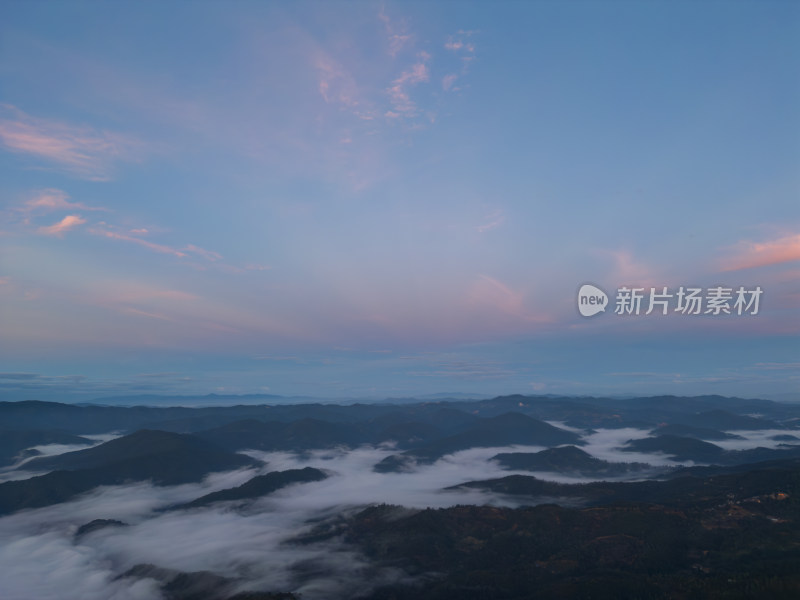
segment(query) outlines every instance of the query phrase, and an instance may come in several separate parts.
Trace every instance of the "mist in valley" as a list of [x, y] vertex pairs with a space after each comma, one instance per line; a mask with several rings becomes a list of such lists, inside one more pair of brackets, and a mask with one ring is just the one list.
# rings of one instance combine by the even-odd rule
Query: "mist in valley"
[[[536, 498], [514, 497], [477, 489], [445, 489], [470, 481], [494, 479], [516, 474], [562, 483], [585, 483], [602, 479], [547, 471], [518, 471], [503, 469], [493, 457], [501, 453], [535, 453], [546, 447], [516, 445], [469, 449], [449, 454], [430, 464], [416, 464], [410, 472], [375, 472], [373, 466], [398, 451], [389, 444], [297, 452], [248, 450], [242, 453], [259, 461], [260, 466], [210, 474], [200, 483], [160, 486], [145, 482], [99, 487], [68, 502], [42, 508], [26, 510], [0, 518], [0, 569], [5, 574], [0, 583], [0, 597], [8, 600], [93, 599], [155, 599], [165, 597], [160, 583], [140, 569], [136, 576], [120, 577], [139, 564], [188, 573], [206, 571], [236, 582], [225, 593], [253, 590], [291, 591], [309, 600], [356, 597], [380, 585], [411, 580], [401, 569], [373, 565], [358, 549], [338, 538], [308, 543], [295, 542], [323, 522], [344, 518], [371, 504], [401, 505], [407, 511], [465, 505], [519, 506], [538, 503]], [[668, 467], [693, 466], [693, 461], [672, 461], [667, 455], [623, 451], [626, 441], [648, 437], [650, 430], [629, 428], [582, 431], [582, 449], [595, 458], [616, 462], [649, 463], [654, 471], [627, 475], [626, 479], [644, 479]], [[236, 487], [262, 474], [306, 467], [321, 469], [328, 477], [321, 481], [291, 485], [266, 496], [244, 501], [217, 502], [203, 508], [175, 508], [212, 492]], [[747, 438], [719, 443], [730, 449], [754, 448], [774, 441], [770, 438], [786, 430], [742, 432]], [[97, 519], [115, 520], [125, 525], [103, 527], [78, 536], [78, 528]], [[7, 469], [2, 475], [7, 480], [42, 474], [23, 470]], [[77, 448], [56, 445], [39, 448], [43, 455], [54, 455]], [[98, 443], [116, 436], [94, 436]]]

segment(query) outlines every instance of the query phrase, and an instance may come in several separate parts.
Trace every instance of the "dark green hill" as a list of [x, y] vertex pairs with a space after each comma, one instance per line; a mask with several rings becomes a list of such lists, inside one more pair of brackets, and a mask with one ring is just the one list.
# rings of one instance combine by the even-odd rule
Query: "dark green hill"
[[158, 582], [164, 597], [168, 600], [298, 600], [294, 594], [281, 592], [235, 592], [240, 585], [238, 580], [218, 575], [208, 571], [184, 572], [163, 568], [150, 564], [137, 564], [116, 579], [150, 579]]
[[502, 453], [494, 456], [492, 460], [496, 460], [505, 468], [513, 470], [546, 471], [568, 474], [616, 476], [634, 472], [652, 469], [650, 465], [639, 463], [613, 463], [593, 457], [584, 451], [574, 446], [564, 446], [548, 449], [534, 453]]
[[432, 461], [450, 453], [474, 447], [482, 447], [503, 446], [517, 444], [551, 446], [580, 442], [580, 436], [572, 432], [558, 428], [539, 420], [520, 413], [511, 413], [485, 419], [470, 430], [451, 436], [406, 453], [424, 460]]
[[41, 507], [59, 503], [101, 485], [114, 485], [128, 482], [149, 480], [159, 485], [171, 485], [200, 481], [211, 472], [235, 469], [260, 464], [248, 457], [232, 453], [189, 435], [152, 431], [141, 431], [89, 449], [36, 460], [39, 468], [60, 469], [42, 476], [0, 484], [0, 515], [27, 508]]
[[[418, 578], [413, 584], [390, 583], [366, 596], [370, 600], [499, 600], [589, 598], [597, 600], [694, 598], [698, 599], [795, 598], [800, 587], [800, 547], [796, 544], [800, 515], [800, 467], [787, 463], [783, 467], [707, 479], [692, 478], [665, 496], [675, 502], [609, 504], [591, 508], [566, 508], [550, 504], [515, 509], [486, 506], [469, 506], [411, 511], [384, 505], [367, 508], [344, 524], [321, 524], [308, 539], [317, 541], [327, 536], [353, 543], [378, 566], [390, 565]], [[681, 495], [685, 492], [696, 493], [696, 498]]]
[[422, 422], [412, 421], [403, 421], [396, 423], [387, 425], [379, 430], [375, 439], [376, 442], [396, 442], [400, 448], [409, 448], [423, 445], [443, 436], [442, 430], [434, 425]]
[[716, 460], [721, 460], [726, 451], [714, 444], [693, 438], [670, 435], [658, 435], [660, 436], [627, 441], [624, 451], [650, 453], [660, 452], [668, 455], [677, 460], [711, 461]]
[[89, 534], [103, 529], [121, 527], [125, 527], [129, 524], [118, 520], [110, 519], [95, 519], [79, 527], [74, 535], [76, 539]]
[[508, 446], [516, 444], [550, 446], [579, 443], [581, 437], [574, 433], [522, 414], [513, 412], [481, 420], [472, 429], [446, 437], [402, 453], [399, 458], [387, 457], [373, 468], [379, 472], [389, 472], [399, 470], [405, 470], [410, 463], [431, 463], [444, 456], [458, 451], [476, 447]]
[[255, 477], [240, 486], [222, 490], [208, 494], [188, 503], [176, 506], [175, 509], [194, 508], [208, 505], [215, 502], [252, 499], [267, 495], [287, 486], [299, 483], [305, 483], [324, 480], [328, 477], [323, 471], [310, 467], [306, 467], [302, 469], [292, 469], [284, 471], [278, 471]]
[[576, 499], [585, 505], [603, 505], [622, 502], [653, 503], [695, 507], [708, 506], [727, 494], [745, 497], [756, 495], [763, 489], [773, 487], [786, 491], [800, 486], [800, 464], [795, 458], [781, 461], [744, 466], [740, 469], [723, 470], [705, 477], [693, 476], [704, 472], [687, 470], [683, 476], [678, 476], [662, 481], [609, 482], [605, 481], [582, 484], [565, 484], [541, 480], [535, 477], [522, 475], [513, 475], [501, 478], [470, 482], [447, 489], [474, 488], [507, 495], [531, 497], [534, 503], [540, 503], [542, 498]]
[[255, 464], [253, 459], [227, 451], [209, 442], [192, 435], [149, 430], [142, 430], [88, 449], [47, 457], [33, 459], [26, 464], [27, 470], [77, 470], [90, 469], [114, 464], [125, 468], [131, 478], [152, 479], [157, 482], [178, 483], [197, 480], [210, 472], [230, 469]]
[[777, 435], [773, 435], [770, 439], [777, 441], [785, 441], [789, 442], [800, 441], [800, 438], [794, 435], [788, 434], [781, 434]]
[[655, 435], [672, 435], [684, 437], [689, 437], [702, 440], [740, 440], [745, 439], [738, 435], [728, 433], [714, 429], [681, 424], [671, 424], [658, 427], [651, 432]]

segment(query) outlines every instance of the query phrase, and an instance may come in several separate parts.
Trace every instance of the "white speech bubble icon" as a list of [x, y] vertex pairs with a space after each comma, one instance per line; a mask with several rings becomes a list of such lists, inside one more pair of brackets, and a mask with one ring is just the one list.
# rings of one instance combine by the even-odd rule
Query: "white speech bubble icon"
[[608, 297], [604, 291], [593, 285], [589, 284], [583, 284], [578, 291], [578, 309], [581, 315], [585, 317], [590, 317], [600, 312], [604, 312], [608, 303]]

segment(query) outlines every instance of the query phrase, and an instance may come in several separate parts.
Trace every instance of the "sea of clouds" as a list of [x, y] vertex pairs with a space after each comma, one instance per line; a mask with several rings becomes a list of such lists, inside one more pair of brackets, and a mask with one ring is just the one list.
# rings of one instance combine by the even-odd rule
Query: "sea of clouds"
[[[469, 481], [501, 477], [517, 473], [565, 483], [587, 482], [592, 479], [555, 474], [503, 470], [491, 457], [500, 452], [536, 452], [544, 448], [536, 446], [474, 448], [452, 454], [407, 473], [376, 473], [371, 467], [396, 451], [387, 446], [300, 453], [248, 451], [244, 453], [263, 462], [261, 467], [211, 474], [202, 483], [160, 487], [146, 482], [100, 488], [60, 505], [23, 511], [0, 519], [0, 598], [7, 600], [155, 600], [163, 597], [157, 581], [149, 578], [118, 578], [133, 566], [145, 563], [184, 572], [207, 571], [238, 581], [236, 590], [297, 591], [306, 600], [353, 598], [381, 584], [408, 580], [401, 570], [375, 567], [353, 547], [337, 539], [306, 544], [290, 542], [322, 521], [356, 512], [367, 505], [381, 503], [400, 505], [413, 509], [446, 507], [461, 504], [516, 506], [531, 499], [503, 497], [479, 490], [450, 490], [444, 489]], [[211, 492], [241, 485], [258, 474], [308, 466], [322, 469], [330, 475], [323, 481], [294, 485], [249, 503], [218, 503], [202, 508], [169, 510]], [[585, 450], [597, 458], [618, 462], [645, 462], [657, 467], [684, 465], [662, 455], [624, 452], [624, 442], [649, 436], [647, 429], [601, 429], [584, 435]], [[779, 445], [771, 437], [785, 431], [735, 432], [746, 439], [716, 442], [727, 450]], [[127, 527], [107, 527], [76, 538], [77, 528], [95, 519], [114, 519], [128, 523]], [[22, 469], [2, 473], [5, 479], [33, 476]], [[39, 447], [46, 455], [75, 449], [75, 447]], [[109, 440], [114, 434], [97, 438], [97, 442]]]

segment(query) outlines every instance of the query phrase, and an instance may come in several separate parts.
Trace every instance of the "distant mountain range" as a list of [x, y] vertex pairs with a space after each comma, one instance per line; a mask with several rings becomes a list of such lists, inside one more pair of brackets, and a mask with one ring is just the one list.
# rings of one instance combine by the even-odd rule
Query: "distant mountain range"
[[403, 403], [347, 404], [300, 403], [292, 404], [231, 404], [242, 397], [212, 396], [216, 405], [192, 408], [179, 406], [121, 406], [77, 405], [38, 401], [0, 402], [0, 423], [5, 431], [59, 431], [78, 435], [114, 431], [130, 432], [140, 429], [156, 429], [181, 433], [197, 432], [244, 420], [292, 422], [307, 418], [340, 423], [362, 423], [390, 416], [392, 425], [402, 422], [423, 422], [442, 428], [444, 433], [451, 434], [457, 431], [445, 431], [456, 414], [458, 419], [494, 417], [514, 411], [539, 420], [564, 422], [568, 426], [584, 429], [632, 426], [647, 428], [676, 424], [720, 430], [779, 428], [800, 425], [798, 405], [761, 400], [750, 400], [717, 396], [682, 397], [666, 396], [625, 399], [550, 397], [513, 395], [481, 400], [434, 400]]
[[[463, 449], [517, 445], [541, 446], [552, 449], [541, 453], [505, 453], [494, 458], [507, 469], [540, 470], [599, 476], [620, 476], [640, 467], [602, 461], [574, 447], [583, 444], [582, 435], [544, 421], [567, 422], [588, 432], [597, 427], [639, 426], [653, 430], [651, 437], [629, 441], [621, 450], [663, 454], [677, 460], [727, 465], [800, 456], [800, 446], [727, 452], [708, 440], [738, 439], [724, 430], [785, 429], [786, 442], [791, 444], [791, 430], [800, 424], [797, 407], [766, 401], [706, 396], [693, 398], [667, 397], [629, 399], [559, 398], [514, 395], [474, 401], [455, 400], [394, 404], [328, 404], [244, 405], [194, 408], [139, 406], [82, 406], [36, 401], [0, 402], [0, 420], [5, 431], [0, 440], [0, 459], [7, 465], [27, 456], [26, 470], [49, 472], [43, 476], [0, 484], [0, 512], [60, 502], [99, 485], [148, 479], [161, 486], [201, 480], [207, 473], [256, 465], [255, 460], [235, 452], [242, 450], [295, 451], [392, 443], [399, 451], [373, 466], [377, 472], [401, 473]], [[130, 432], [125, 436], [88, 449], [52, 456], [35, 457], [33, 446], [45, 444], [92, 444], [80, 434], [114, 431]]]

